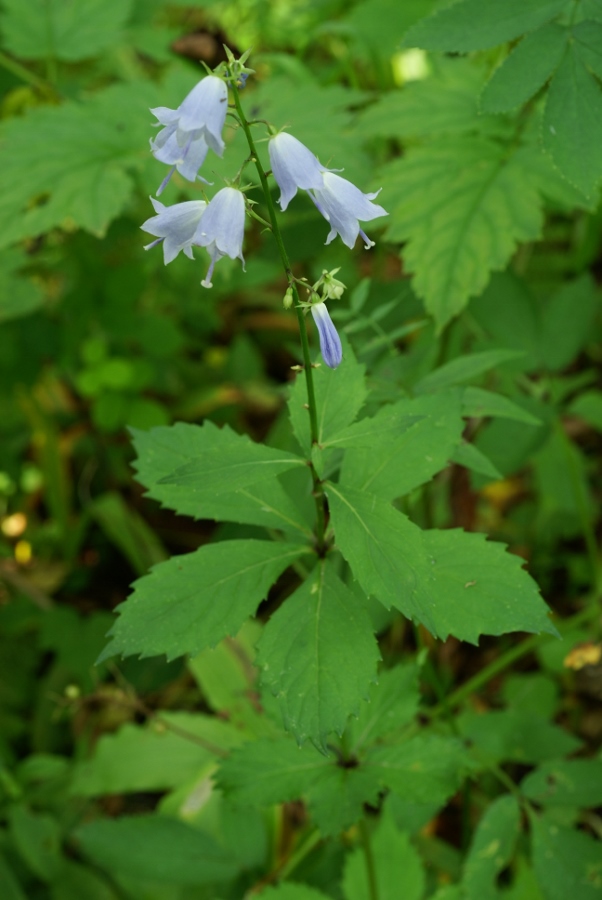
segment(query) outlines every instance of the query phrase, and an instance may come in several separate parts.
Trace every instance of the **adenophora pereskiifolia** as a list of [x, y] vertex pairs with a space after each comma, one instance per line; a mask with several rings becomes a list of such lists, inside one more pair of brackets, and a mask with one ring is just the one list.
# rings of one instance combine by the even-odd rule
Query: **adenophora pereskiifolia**
[[244, 233], [245, 211], [244, 195], [240, 190], [230, 187], [225, 187], [218, 192], [209, 203], [195, 234], [194, 243], [207, 248], [211, 258], [211, 263], [206, 277], [201, 283], [204, 288], [212, 288], [211, 279], [215, 264], [222, 256], [226, 255], [233, 259], [238, 257], [244, 266], [244, 258], [242, 252], [242, 246]]
[[189, 258], [193, 258], [192, 247], [195, 242], [195, 235], [203, 214], [207, 208], [207, 203], [203, 201], [189, 201], [176, 204], [168, 207], [151, 197], [151, 202], [157, 214], [147, 220], [141, 225], [141, 229], [158, 238], [143, 249], [149, 249], [163, 242], [164, 261], [166, 265], [178, 256], [182, 250]]
[[308, 148], [290, 134], [282, 132], [270, 138], [269, 149], [270, 161], [275, 179], [281, 191], [280, 206], [284, 212], [299, 188], [306, 190], [319, 211], [331, 226], [326, 242], [330, 243], [338, 233], [346, 245], [352, 249], [359, 234], [368, 248], [374, 245], [360, 227], [359, 221], [368, 221], [388, 214], [384, 208], [372, 202], [379, 192], [365, 194], [349, 181], [336, 174], [336, 170], [327, 169]]
[[161, 194], [176, 169], [186, 179], [190, 181], [200, 180], [209, 183], [197, 174], [210, 148], [219, 156], [223, 155], [224, 145], [222, 133], [227, 111], [227, 87], [224, 81], [216, 76], [210, 75], [201, 80], [186, 97], [176, 110], [164, 107], [150, 109], [163, 127], [154, 139], [149, 140], [154, 157], [172, 167], [157, 191], [157, 195]]
[[326, 306], [323, 302], [316, 302], [311, 305], [311, 312], [315, 323], [318, 329], [320, 346], [321, 353], [325, 363], [331, 368], [335, 368], [342, 362], [342, 347], [340, 339]]

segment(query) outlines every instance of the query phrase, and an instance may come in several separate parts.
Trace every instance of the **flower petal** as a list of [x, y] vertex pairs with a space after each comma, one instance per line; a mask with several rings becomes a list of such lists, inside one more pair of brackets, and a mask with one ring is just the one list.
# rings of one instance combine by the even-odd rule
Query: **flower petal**
[[307, 190], [322, 187], [323, 183], [322, 173], [326, 171], [317, 158], [308, 148], [291, 135], [285, 132], [281, 132], [270, 139], [269, 144], [270, 163], [276, 181], [281, 191], [279, 202], [282, 210], [285, 210], [299, 188]]
[[324, 303], [318, 302], [311, 305], [311, 312], [319, 333], [320, 347], [321, 353], [325, 363], [331, 368], [336, 368], [342, 362], [342, 347], [340, 339], [326, 306]]

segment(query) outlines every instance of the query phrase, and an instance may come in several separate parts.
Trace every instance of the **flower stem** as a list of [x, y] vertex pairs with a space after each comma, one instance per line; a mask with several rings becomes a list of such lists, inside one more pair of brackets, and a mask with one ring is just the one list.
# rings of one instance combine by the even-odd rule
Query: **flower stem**
[[368, 894], [370, 900], [378, 900], [378, 891], [374, 858], [372, 849], [368, 824], [364, 818], [359, 823], [359, 829], [362, 847], [364, 853], [369, 893]]
[[[260, 161], [250, 129], [240, 102], [239, 91], [233, 79], [230, 84], [238, 117], [248, 143], [252, 159], [256, 167], [268, 210], [273, 232], [288, 282], [292, 291], [295, 310], [298, 319], [306, 383], [312, 445], [318, 446], [319, 436], [316, 399], [313, 381], [312, 368], [306, 322], [286, 249], [282, 237], [266, 174]], [[317, 522], [316, 526], [317, 548], [319, 553], [323, 552], [325, 544], [325, 498], [322, 485], [314, 466], [310, 462], [316, 506]]]

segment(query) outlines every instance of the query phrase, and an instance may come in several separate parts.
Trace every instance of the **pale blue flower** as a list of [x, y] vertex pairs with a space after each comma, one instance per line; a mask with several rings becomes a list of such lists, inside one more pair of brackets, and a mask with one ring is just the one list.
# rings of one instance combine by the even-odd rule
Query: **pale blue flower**
[[178, 256], [181, 250], [189, 257], [193, 258], [192, 247], [197, 229], [207, 206], [206, 201], [189, 201], [176, 204], [169, 207], [151, 197], [151, 201], [157, 214], [147, 220], [141, 225], [141, 229], [158, 238], [150, 244], [146, 245], [144, 249], [149, 249], [163, 242], [164, 261], [166, 265]]
[[330, 171], [324, 167], [310, 150], [293, 136], [284, 131], [270, 138], [269, 145], [269, 154], [272, 171], [275, 179], [281, 191], [279, 203], [283, 212], [296, 194], [298, 188], [306, 190], [323, 188], [323, 173]]
[[244, 195], [240, 190], [230, 187], [225, 187], [214, 196], [203, 215], [194, 237], [194, 243], [207, 248], [211, 258], [211, 263], [206, 278], [200, 283], [207, 288], [212, 288], [211, 279], [215, 264], [222, 256], [226, 255], [233, 259], [238, 258], [242, 261], [244, 269], [244, 258], [242, 254], [242, 246], [244, 233], [245, 207]]
[[318, 329], [321, 353], [325, 363], [331, 368], [335, 368], [342, 362], [342, 347], [340, 339], [326, 306], [323, 302], [318, 302], [311, 305], [311, 312], [315, 323]]
[[359, 221], [368, 221], [388, 214], [382, 207], [371, 202], [380, 191], [365, 194], [349, 181], [327, 170], [323, 175], [322, 187], [313, 188], [309, 193], [319, 211], [332, 227], [326, 241], [327, 245], [339, 234], [344, 242], [349, 248], [353, 248], [359, 234], [364, 241], [367, 249], [374, 246], [374, 242], [369, 239], [359, 225]]
[[156, 137], [150, 141], [151, 149], [156, 159], [166, 163], [172, 167], [158, 190], [158, 196], [163, 190], [176, 168], [184, 178], [190, 181], [196, 180], [198, 170], [204, 161], [210, 147], [219, 157], [223, 154], [224, 146], [222, 132], [227, 111], [227, 87], [224, 81], [216, 76], [211, 75], [206, 77], [195, 86], [176, 110], [161, 107], [150, 110], [163, 127]]

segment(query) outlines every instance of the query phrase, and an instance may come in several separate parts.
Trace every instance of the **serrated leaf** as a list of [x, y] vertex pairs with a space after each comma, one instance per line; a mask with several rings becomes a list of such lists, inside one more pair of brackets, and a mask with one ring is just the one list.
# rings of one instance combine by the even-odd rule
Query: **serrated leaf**
[[547, 632], [556, 633], [547, 616], [547, 611], [535, 583], [522, 568], [523, 560], [505, 552], [505, 545], [485, 541], [485, 536], [456, 530], [423, 532], [398, 511], [376, 496], [329, 484], [327, 490], [336, 543], [366, 593], [375, 596], [388, 608], [394, 606], [406, 616], [422, 623], [435, 636], [445, 640], [450, 633], [460, 639], [476, 643], [480, 634], [502, 634], [510, 631]]
[[413, 720], [418, 708], [420, 698], [418, 684], [418, 668], [413, 662], [380, 671], [378, 685], [372, 687], [370, 694], [370, 703], [361, 706], [358, 719], [349, 721], [350, 744], [353, 753], [358, 754], [367, 746], [381, 740], [393, 741], [401, 735], [405, 727]]
[[[577, 43], [576, 49], [584, 64], [590, 68], [598, 77], [602, 77], [602, 21], [583, 21], [573, 27], [572, 34]], [[600, 8], [602, 11], [602, 4]]]
[[602, 159], [598, 150], [602, 142], [602, 91], [599, 84], [585, 67], [573, 43], [571, 43], [559, 68], [551, 81], [543, 119], [542, 132], [543, 145], [564, 177], [587, 196], [591, 196], [602, 176]]
[[416, 737], [399, 744], [376, 746], [370, 750], [366, 765], [377, 773], [381, 783], [408, 801], [423, 803], [431, 802], [441, 804], [456, 792], [467, 769], [466, 751], [462, 743], [457, 740], [429, 735]]
[[237, 434], [226, 426], [220, 429], [207, 422], [204, 426], [196, 426], [201, 433], [196, 443], [194, 456], [171, 472], [159, 479], [159, 484], [175, 485], [186, 488], [191, 494], [197, 492], [201, 495], [207, 493], [216, 495], [253, 486], [261, 481], [274, 479], [292, 468], [307, 466], [306, 461], [295, 454], [252, 441], [247, 435]]
[[573, 752], [580, 747], [580, 742], [565, 730], [547, 720], [543, 717], [519, 710], [508, 709], [489, 711], [485, 713], [466, 712], [457, 717], [458, 728], [463, 737], [467, 739], [475, 750], [478, 760], [486, 766], [489, 762], [512, 761], [523, 763], [536, 763]]
[[[277, 479], [266, 481], [235, 491], [226, 491], [215, 497], [209, 490], [201, 494], [191, 493], [188, 487], [165, 483], [161, 480], [176, 468], [203, 452], [207, 437], [212, 441], [218, 428], [207, 420], [202, 427], [181, 422], [169, 427], [159, 427], [144, 431], [133, 430], [134, 443], [138, 456], [135, 466], [138, 480], [148, 489], [147, 495], [183, 515], [252, 524], [310, 535], [310, 528], [303, 518], [298, 505], [293, 502]], [[217, 440], [229, 440], [227, 431]], [[237, 441], [238, 436], [229, 433]]]
[[481, 96], [481, 108], [483, 112], [492, 114], [509, 111], [527, 102], [547, 81], [560, 63], [570, 36], [568, 29], [555, 23], [548, 23], [534, 32], [525, 36], [521, 42], [495, 71], [485, 87]]
[[411, 28], [404, 39], [403, 46], [452, 52], [467, 52], [489, 48], [511, 40], [548, 22], [566, 7], [568, 0], [506, 0], [501, 6], [494, 3], [484, 3], [480, 0], [462, 0], [450, 6], [440, 9]]
[[[318, 443], [323, 446], [354, 421], [365, 400], [367, 393], [365, 382], [365, 366], [357, 362], [348, 344], [344, 346], [344, 363], [335, 370], [324, 365], [312, 370], [318, 421]], [[294, 433], [304, 452], [311, 453], [311, 438], [306, 381], [303, 374], [299, 373], [291, 389], [289, 401], [289, 412]]]
[[405, 156], [386, 165], [380, 171], [383, 193], [387, 195], [390, 220], [386, 235], [389, 240], [405, 242], [403, 254], [405, 268], [414, 275], [413, 287], [435, 319], [439, 329], [462, 310], [471, 296], [478, 294], [485, 288], [491, 271], [504, 268], [519, 242], [535, 240], [539, 236], [542, 223], [541, 198], [523, 159], [529, 154], [521, 148], [511, 151], [503, 144], [483, 136], [456, 137], [424, 147], [410, 148]]
[[169, 660], [188, 653], [194, 654], [206, 647], [213, 646], [226, 636], [236, 634], [248, 616], [253, 614], [273, 583], [290, 564], [311, 550], [293, 544], [251, 540], [232, 540], [203, 546], [193, 553], [173, 558], [154, 567], [148, 575], [134, 583], [134, 591], [130, 598], [117, 607], [119, 616], [109, 634], [113, 639], [100, 656], [99, 662], [116, 654], [148, 656], [165, 654]]
[[[59, 107], [43, 107], [32, 110], [24, 116], [2, 122], [0, 133], [0, 246], [59, 227], [70, 229], [80, 227], [101, 237], [111, 221], [123, 210], [132, 192], [133, 182], [129, 170], [140, 170], [148, 157], [149, 107], [156, 105], [156, 88], [148, 81], [114, 85], [95, 95], [84, 104], [68, 102]], [[40, 135], [44, 136], [43, 152], [40, 152]]]
[[483, 475], [494, 480], [502, 479], [502, 475], [489, 459], [474, 445], [466, 442], [461, 442], [454, 450], [451, 456], [451, 461], [479, 474]]
[[345, 767], [337, 763], [336, 757], [326, 757], [308, 743], [299, 749], [292, 740], [284, 739], [277, 741], [257, 741], [234, 751], [220, 766], [217, 783], [238, 802], [254, 805], [266, 805], [300, 799], [307, 799], [310, 810], [323, 834], [335, 834], [355, 823], [361, 817], [363, 802], [376, 803], [379, 791], [379, 774], [377, 770], [363, 766]]
[[30, 0], [25, 6], [18, 0], [3, 0], [3, 9], [0, 21], [4, 47], [13, 54], [24, 59], [44, 60], [51, 58], [72, 62], [89, 58], [119, 43], [123, 36], [123, 28], [130, 16], [133, 4], [131, 0], [62, 0], [56, 3], [49, 3], [44, 0]]
[[367, 699], [369, 684], [376, 680], [376, 664], [380, 656], [365, 604], [360, 597], [349, 590], [338, 577], [328, 560], [324, 560], [272, 617], [266, 626], [259, 644], [258, 664], [262, 670], [262, 682], [278, 697], [285, 728], [293, 733], [300, 744], [309, 738], [324, 750], [327, 736], [333, 731], [342, 734], [349, 715], [357, 715], [361, 701]]
[[521, 791], [526, 797], [540, 805], [548, 807], [568, 806], [576, 809], [597, 807], [602, 804], [602, 759], [572, 759], [570, 760], [554, 760], [543, 764], [524, 778], [520, 786]]
[[69, 793], [74, 796], [87, 797], [143, 791], [156, 791], [173, 789], [192, 779], [217, 758], [217, 750], [226, 751], [244, 741], [244, 733], [214, 716], [181, 712], [175, 713], [164, 712], [162, 716], [163, 726], [150, 725], [142, 726], [126, 723], [115, 734], [103, 734], [95, 746], [92, 758], [77, 763]]
[[532, 831], [532, 856], [535, 873], [546, 900], [566, 900], [569, 896], [581, 900], [597, 900], [600, 896], [602, 881], [602, 854], [599, 842], [586, 833], [557, 824], [553, 818], [544, 815], [540, 816], [530, 816]]
[[460, 356], [432, 371], [418, 382], [414, 387], [414, 391], [418, 394], [428, 393], [445, 389], [455, 385], [461, 384], [505, 363], [518, 360], [525, 355], [520, 351], [505, 349], [494, 349]]
[[75, 836], [83, 854], [101, 868], [137, 879], [177, 885], [202, 885], [229, 879], [237, 874], [237, 864], [232, 856], [203, 831], [178, 820], [155, 814], [125, 816], [118, 819], [102, 819], [85, 824], [77, 829]]
[[[464, 426], [461, 416], [459, 391], [447, 391], [421, 397], [404, 399], [390, 406], [386, 406], [367, 422], [374, 423], [374, 434], [369, 453], [364, 449], [351, 447], [345, 451], [341, 472], [341, 484], [360, 490], [366, 490], [390, 500], [408, 493], [431, 478], [446, 466], [461, 437]], [[409, 429], [401, 429], [378, 436], [379, 423], [399, 420], [400, 424], [413, 418], [418, 419]]]
[[462, 882], [468, 897], [486, 900], [494, 900], [498, 897], [496, 879], [501, 870], [510, 862], [520, 830], [521, 811], [515, 796], [505, 795], [495, 799], [487, 809], [478, 824], [465, 862]]
[[[398, 830], [391, 816], [385, 812], [371, 838], [371, 846], [374, 862], [379, 900], [397, 900], [401, 897], [405, 900], [421, 900], [425, 887], [425, 874], [420, 856], [412, 845], [407, 834]], [[346, 858], [343, 880], [343, 889], [346, 900], [371, 900], [371, 894], [365, 856], [362, 848], [358, 848]]]
[[468, 417], [493, 417], [504, 418], [536, 426], [540, 425], [542, 421], [505, 396], [476, 387], [470, 386], [464, 389], [462, 400], [462, 415]]

